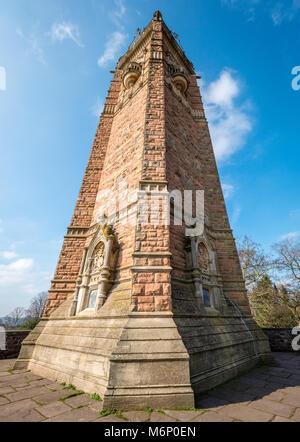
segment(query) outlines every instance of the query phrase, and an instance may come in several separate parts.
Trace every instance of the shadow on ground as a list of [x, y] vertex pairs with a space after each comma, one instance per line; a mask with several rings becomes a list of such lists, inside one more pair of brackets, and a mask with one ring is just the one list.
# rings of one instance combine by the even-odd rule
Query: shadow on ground
[[169, 409], [159, 410], [146, 409], [141, 411], [111, 410], [103, 413], [102, 409], [101, 398], [78, 391], [75, 387], [58, 384], [50, 380], [42, 378], [24, 370], [18, 371], [10, 370], [15, 360], [0, 360], [0, 422], [108, 422], [232, 422], [236, 421], [249, 422], [300, 422], [300, 352], [296, 353], [274, 353], [276, 366], [263, 366], [255, 368], [246, 374], [210, 391], [203, 395], [196, 397], [196, 408], [188, 410], [173, 410]]

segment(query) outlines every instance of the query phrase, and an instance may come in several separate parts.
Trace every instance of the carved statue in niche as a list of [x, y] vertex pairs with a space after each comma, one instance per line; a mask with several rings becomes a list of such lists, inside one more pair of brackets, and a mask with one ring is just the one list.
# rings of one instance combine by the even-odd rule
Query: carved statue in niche
[[109, 290], [111, 286], [111, 275], [116, 263], [117, 250], [118, 248], [112, 226], [103, 220], [98, 226], [93, 238], [89, 245], [85, 250], [81, 266], [80, 274], [80, 278], [78, 278], [74, 295], [73, 301], [70, 307], [69, 315], [74, 316], [83, 312], [87, 309], [93, 309], [95, 313], [100, 310], [105, 302]]
[[198, 263], [202, 271], [207, 272], [209, 272], [210, 268], [210, 260], [208, 251], [206, 247], [203, 243], [200, 243], [198, 247]]
[[103, 242], [100, 242], [97, 246], [94, 251], [92, 260], [91, 265], [91, 274], [97, 273], [100, 272], [104, 262], [104, 253], [105, 247]]

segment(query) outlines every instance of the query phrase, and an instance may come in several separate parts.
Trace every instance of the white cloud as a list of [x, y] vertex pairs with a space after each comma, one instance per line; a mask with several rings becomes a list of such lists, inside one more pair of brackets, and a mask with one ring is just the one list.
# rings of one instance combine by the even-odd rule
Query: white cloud
[[238, 206], [234, 208], [233, 213], [231, 219], [232, 224], [236, 225], [240, 217], [240, 215], [242, 211], [242, 209]]
[[234, 79], [229, 71], [224, 70], [216, 81], [211, 83], [206, 90], [205, 95], [206, 102], [215, 104], [219, 106], [232, 107], [233, 99], [237, 97], [240, 93], [238, 82]]
[[39, 62], [43, 64], [46, 64], [44, 53], [43, 49], [41, 48], [36, 36], [34, 35], [32, 35], [29, 39], [29, 46], [28, 53], [34, 55]]
[[114, 61], [118, 53], [124, 44], [127, 37], [127, 35], [119, 31], [115, 31], [110, 37], [105, 46], [105, 49], [103, 54], [98, 60], [98, 65], [101, 67], [105, 66], [108, 62]]
[[114, 11], [115, 16], [121, 19], [125, 14], [126, 12], [126, 8], [123, 0], [115, 0], [114, 2], [117, 8], [118, 9]]
[[29, 37], [26, 37], [23, 32], [19, 27], [16, 31], [17, 35], [26, 43], [27, 48], [25, 52], [26, 55], [32, 55], [41, 63], [45, 65], [46, 65], [46, 59], [45, 61], [44, 51], [41, 46], [36, 34], [36, 32], [32, 32]]
[[17, 253], [16, 253], [12, 251], [2, 251], [4, 252], [0, 252], [0, 256], [5, 259], [8, 260], [10, 260], [16, 258], [18, 256]]
[[4, 316], [14, 309], [16, 307], [20, 306], [28, 309], [30, 298], [40, 292], [48, 289], [51, 278], [50, 272], [40, 271], [32, 258], [20, 258], [8, 264], [0, 264], [0, 316]]
[[222, 186], [224, 197], [224, 198], [228, 199], [233, 195], [234, 191], [234, 186], [229, 184], [223, 183], [222, 182]]
[[271, 17], [273, 21], [274, 25], [279, 25], [282, 21], [284, 17], [283, 9], [283, 5], [280, 3], [276, 3], [276, 4], [272, 10], [271, 13]]
[[254, 21], [255, 17], [256, 9], [260, 8], [266, 13], [270, 16], [275, 26], [279, 26], [281, 24], [285, 21], [292, 21], [296, 17], [299, 12], [300, 8], [300, 0], [283, 0], [268, 2], [265, 8], [264, 2], [260, 0], [221, 0], [221, 3], [229, 7], [237, 9], [245, 13], [249, 16], [248, 21]]
[[297, 239], [300, 235], [300, 231], [294, 231], [296, 232], [291, 232], [287, 234], [281, 236], [280, 239], [283, 240], [288, 240], [293, 241]]
[[98, 118], [100, 118], [101, 115], [104, 107], [104, 104], [101, 98], [98, 98], [95, 105], [91, 108], [92, 115]]
[[123, 28], [121, 21], [126, 13], [126, 9], [125, 4], [123, 0], [114, 0], [114, 2], [116, 9], [110, 12], [110, 17], [115, 24], [120, 28]]
[[235, 101], [239, 96], [241, 92], [241, 87], [239, 82], [230, 70], [224, 69], [217, 80], [213, 82], [202, 90], [204, 103], [205, 106], [215, 153], [217, 160], [226, 160], [237, 151], [243, 147], [246, 142], [247, 136], [252, 128], [252, 122], [245, 102], [242, 106], [237, 105]]
[[300, 0], [293, 0], [292, 4], [288, 6], [283, 3], [284, 2], [277, 2], [271, 11], [271, 17], [275, 26], [279, 25], [285, 21], [291, 21], [296, 17], [299, 12], [300, 8]]
[[63, 22], [61, 23], [54, 23], [52, 26], [50, 33], [51, 39], [54, 41], [59, 41], [61, 42], [67, 39], [70, 39], [80, 47], [84, 46], [81, 42], [80, 38], [80, 34], [77, 26], [69, 22]]
[[0, 286], [11, 284], [22, 283], [20, 282], [26, 281], [26, 277], [29, 270], [31, 270], [34, 265], [34, 261], [30, 258], [26, 259], [27, 258], [23, 258], [8, 264], [0, 264]]

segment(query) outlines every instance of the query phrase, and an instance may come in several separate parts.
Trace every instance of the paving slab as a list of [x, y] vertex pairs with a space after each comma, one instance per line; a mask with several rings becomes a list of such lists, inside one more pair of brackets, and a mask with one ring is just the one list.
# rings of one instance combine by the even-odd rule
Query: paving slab
[[128, 412], [122, 412], [122, 416], [126, 419], [131, 422], [145, 422], [149, 420], [150, 416], [148, 412], [142, 411], [132, 411]]
[[94, 421], [97, 422], [103, 423], [110, 422], [122, 422], [122, 423], [126, 422], [125, 420], [117, 417], [118, 416], [112, 415], [108, 415], [110, 416], [101, 417]]
[[27, 422], [25, 421], [31, 422], [35, 422], [33, 421], [39, 422], [45, 418], [33, 409], [36, 404], [29, 399], [25, 399], [27, 400], [23, 400], [3, 405], [0, 406], [0, 422]]
[[56, 402], [71, 394], [69, 390], [58, 391], [52, 392], [48, 390], [43, 387], [43, 389], [42, 389], [33, 395], [31, 397], [38, 403], [44, 405], [54, 402]]
[[300, 394], [298, 395], [285, 394], [281, 402], [284, 404], [290, 405], [295, 407], [300, 408]]
[[80, 394], [82, 395], [75, 396], [71, 398], [65, 400], [64, 402], [68, 405], [72, 406], [73, 408], [77, 408], [78, 406], [87, 405], [93, 403], [93, 407], [91, 408], [95, 408], [96, 407], [99, 411], [101, 408], [101, 403], [102, 402], [91, 399], [90, 395], [86, 394]]
[[176, 418], [171, 417], [166, 415], [162, 413], [156, 412], [152, 412], [150, 418], [150, 422], [177, 422]]
[[276, 416], [272, 422], [296, 422], [290, 419], [279, 416]]
[[256, 394], [251, 394], [247, 392], [241, 392], [232, 390], [229, 386], [226, 386], [226, 388], [219, 388], [210, 392], [211, 395], [217, 398], [226, 400], [227, 402], [234, 403], [238, 403], [242, 402], [247, 404], [251, 401], [256, 398]]
[[196, 418], [202, 414], [203, 412], [203, 410], [194, 411], [186, 410], [188, 411], [182, 410], [163, 410], [165, 414], [182, 422], [188, 422]]
[[296, 410], [294, 414], [291, 418], [293, 421], [300, 422], [300, 408], [296, 409]]
[[4, 397], [0, 396], [0, 405], [8, 404], [9, 402], [9, 400]]
[[239, 420], [245, 422], [270, 422], [274, 418], [274, 414], [264, 412], [248, 406], [237, 404], [232, 404], [222, 408], [219, 412], [219, 414]]
[[23, 389], [14, 393], [10, 393], [5, 395], [11, 402], [17, 401], [25, 399], [35, 397], [33, 396], [41, 395], [44, 391], [45, 393], [44, 387], [31, 387], [33, 388], [29, 388]]
[[3, 395], [7, 394], [8, 393], [12, 393], [16, 391], [11, 387], [10, 386], [6, 387], [1, 387], [0, 385], [0, 396]]
[[99, 413], [103, 406], [103, 402], [94, 400], [87, 394], [83, 394], [61, 401], [61, 399], [75, 392], [57, 383], [40, 377], [26, 370], [9, 372], [15, 360], [4, 361], [0, 359], [0, 422], [103, 422], [141, 422], [145, 421], [156, 422], [233, 422], [237, 421], [248, 422], [300, 422], [300, 356], [292, 353], [284, 354], [274, 353], [277, 367], [259, 367], [250, 372], [207, 393], [196, 397], [196, 404], [197, 410], [171, 410], [166, 408], [162, 413], [154, 411], [150, 414], [145, 411], [123, 411], [121, 415], [112, 414], [102, 417]]
[[46, 386], [50, 391], [53, 390], [57, 391], [59, 390], [63, 390], [66, 388], [62, 385], [57, 383], [54, 383], [52, 380], [51, 383], [47, 384]]
[[54, 417], [66, 412], [70, 411], [70, 407], [61, 402], [54, 402], [50, 404], [42, 406], [35, 406], [35, 410], [39, 412], [40, 414], [46, 418], [49, 418]]
[[260, 410], [280, 416], [284, 417], [289, 418], [294, 411], [295, 411], [295, 407], [293, 406], [287, 405], [280, 402], [272, 401], [265, 399], [260, 399], [262, 400], [255, 401], [250, 404], [250, 406], [256, 409]]
[[202, 409], [209, 409], [212, 411], [217, 411], [221, 408], [225, 406], [230, 404], [230, 402], [226, 400], [211, 396], [207, 396], [207, 397], [200, 398], [196, 403], [197, 408]]
[[94, 421], [99, 418], [99, 413], [86, 407], [82, 407], [84, 408], [73, 409], [67, 412], [63, 413], [59, 415], [46, 420], [44, 421], [47, 422], [90, 422]]
[[206, 412], [199, 416], [193, 419], [192, 422], [232, 422], [235, 420], [234, 419], [227, 416], [222, 415], [215, 412], [209, 411], [210, 412]]

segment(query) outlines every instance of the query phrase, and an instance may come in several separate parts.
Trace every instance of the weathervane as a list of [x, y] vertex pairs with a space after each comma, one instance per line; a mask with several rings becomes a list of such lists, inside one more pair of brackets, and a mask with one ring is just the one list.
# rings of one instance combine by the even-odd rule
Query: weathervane
[[134, 43], [138, 36], [140, 36], [143, 31], [145, 28], [144, 29], [138, 28], [133, 38], [133, 40], [129, 47], [132, 47], [130, 46]]
[[175, 32], [171, 31], [172, 34], [174, 38], [175, 38], [179, 45], [182, 50], [183, 50], [180, 39], [179, 40], [179, 35]]

